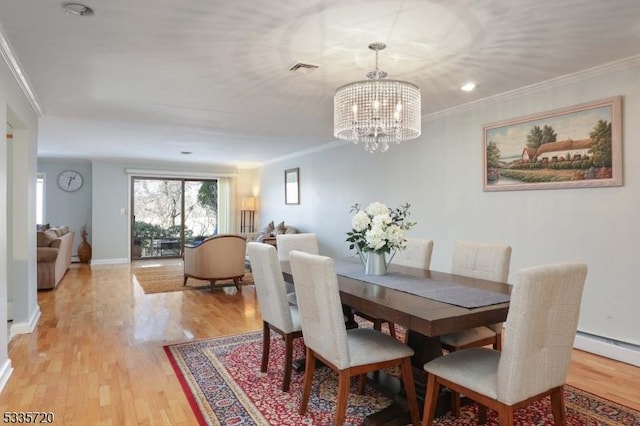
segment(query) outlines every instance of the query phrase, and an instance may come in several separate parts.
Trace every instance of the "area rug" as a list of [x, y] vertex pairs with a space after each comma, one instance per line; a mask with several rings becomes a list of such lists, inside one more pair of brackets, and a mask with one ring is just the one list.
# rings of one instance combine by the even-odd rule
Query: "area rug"
[[[290, 393], [281, 392], [284, 351], [284, 341], [278, 336], [272, 336], [270, 360], [267, 373], [260, 373], [260, 364], [262, 349], [262, 331], [164, 346], [166, 352], [200, 425], [332, 425], [338, 377], [326, 367], [317, 368], [308, 410], [306, 416], [299, 416], [298, 411], [302, 390], [303, 377], [301, 373], [293, 373]], [[576, 426], [581, 425], [640, 426], [640, 412], [625, 407], [572, 387], [566, 385], [565, 396], [568, 425]], [[364, 395], [356, 394], [354, 381], [348, 403], [346, 425], [361, 425], [364, 417], [391, 404], [391, 400], [368, 386]], [[516, 412], [516, 425], [554, 425], [548, 398]], [[448, 415], [437, 420], [435, 424], [445, 426], [477, 424], [476, 405], [463, 406], [461, 418], [455, 419]], [[304, 349], [301, 340], [297, 339], [294, 352], [294, 359], [303, 357]], [[498, 425], [497, 418], [494, 412], [489, 411], [488, 425]]]
[[[149, 266], [139, 267], [135, 267], [132, 271], [137, 281], [143, 289], [145, 294], [192, 290], [203, 290], [210, 289], [210, 285], [209, 281], [189, 278], [186, 286], [183, 285], [184, 277], [182, 264], [159, 264]], [[254, 285], [252, 274], [246, 271], [241, 283], [243, 285]], [[233, 280], [221, 280], [216, 282], [215, 287], [221, 287], [234, 286]]]

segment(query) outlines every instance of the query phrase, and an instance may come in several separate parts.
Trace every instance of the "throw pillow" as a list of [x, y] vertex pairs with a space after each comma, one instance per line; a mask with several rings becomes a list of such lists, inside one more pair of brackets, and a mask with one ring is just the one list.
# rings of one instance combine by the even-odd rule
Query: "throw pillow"
[[286, 229], [284, 221], [282, 221], [275, 227], [272, 233], [273, 236], [275, 236], [279, 234], [284, 234], [286, 230]]
[[261, 234], [263, 234], [269, 236], [273, 233], [274, 229], [274, 221], [272, 221], [262, 230]]
[[49, 231], [38, 231], [37, 234], [37, 247], [50, 247], [52, 242], [57, 238], [56, 234]]

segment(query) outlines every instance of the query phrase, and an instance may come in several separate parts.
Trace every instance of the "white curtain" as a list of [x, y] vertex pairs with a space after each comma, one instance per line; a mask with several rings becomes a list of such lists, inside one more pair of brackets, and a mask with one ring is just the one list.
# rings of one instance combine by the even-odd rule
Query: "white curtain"
[[231, 233], [231, 210], [232, 203], [231, 201], [230, 178], [222, 177], [218, 179], [218, 214], [217, 221], [218, 219], [217, 230], [218, 234], [222, 234]]

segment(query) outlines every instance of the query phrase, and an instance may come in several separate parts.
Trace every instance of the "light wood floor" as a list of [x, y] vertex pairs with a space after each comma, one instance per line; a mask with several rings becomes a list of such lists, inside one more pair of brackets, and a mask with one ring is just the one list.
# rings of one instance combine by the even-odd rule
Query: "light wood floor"
[[[166, 344], [261, 329], [261, 320], [254, 288], [248, 285], [239, 292], [232, 288], [212, 292], [191, 291], [145, 295], [133, 276], [129, 265], [93, 266], [74, 264], [56, 290], [39, 292], [38, 298], [42, 316], [33, 334], [17, 336], [10, 342], [9, 353], [14, 371], [0, 396], [0, 411], [33, 411], [54, 412], [57, 425], [195, 425], [196, 420], [162, 348]], [[640, 406], [640, 368], [575, 351], [568, 379], [569, 384], [639, 410]]]

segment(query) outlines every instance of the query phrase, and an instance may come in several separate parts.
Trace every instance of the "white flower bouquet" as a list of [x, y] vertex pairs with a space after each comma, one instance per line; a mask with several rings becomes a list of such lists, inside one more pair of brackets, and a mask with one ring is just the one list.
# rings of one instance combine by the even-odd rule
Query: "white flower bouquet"
[[381, 253], [388, 253], [402, 250], [407, 246], [404, 232], [414, 226], [416, 222], [410, 222], [406, 219], [410, 214], [410, 204], [406, 203], [395, 209], [391, 209], [381, 202], [372, 202], [366, 209], [362, 209], [358, 203], [351, 207], [351, 213], [355, 213], [352, 219], [352, 230], [348, 232], [346, 241], [351, 243], [350, 249], [356, 248], [360, 254], [368, 252]]

